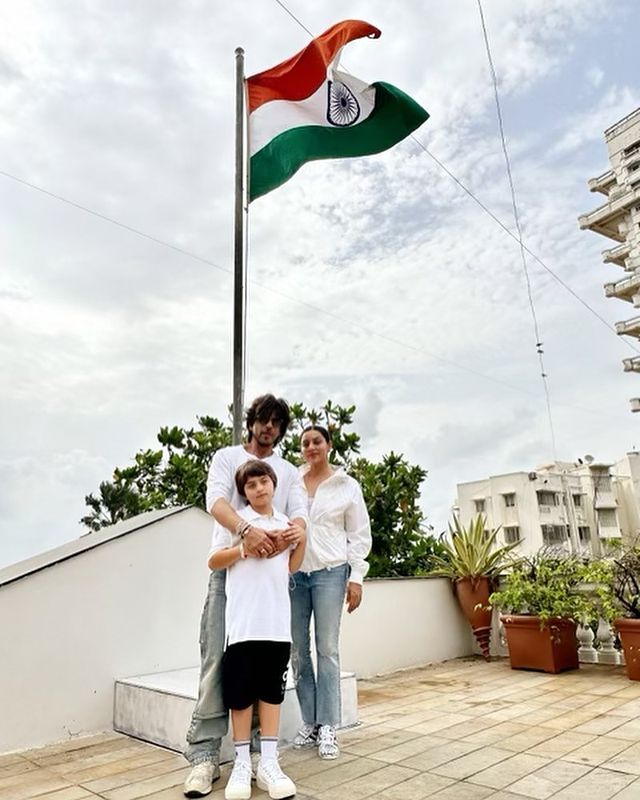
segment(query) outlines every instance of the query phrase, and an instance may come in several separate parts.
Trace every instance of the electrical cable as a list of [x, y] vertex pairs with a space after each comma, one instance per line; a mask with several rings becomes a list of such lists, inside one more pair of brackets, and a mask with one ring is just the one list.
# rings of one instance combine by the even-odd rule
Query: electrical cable
[[[640, 354], [640, 350], [628, 339], [620, 337], [613, 326], [591, 306], [568, 284], [536, 254], [484, 203], [439, 159], [417, 138], [414, 133], [409, 136], [420, 148], [426, 154], [486, 213], [543, 268], [549, 274], [585, 308], [599, 320], [608, 330], [614, 334], [619, 342], [628, 347], [636, 353]], [[274, 0], [301, 28], [313, 38], [315, 34], [280, 0]], [[343, 65], [343, 71], [349, 72]]]
[[483, 12], [481, 0], [477, 0], [482, 30], [494, 92], [500, 139], [505, 162], [507, 175], [512, 203], [512, 208], [520, 250], [520, 254], [535, 338], [535, 345], [540, 368], [540, 374], [543, 384], [546, 404], [553, 457], [557, 461], [556, 443], [551, 404], [548, 375], [545, 368], [543, 344], [533, 296], [532, 288], [522, 236], [522, 231], [516, 197], [510, 159], [507, 147], [495, 68], [493, 61], [487, 29]]
[[[426, 349], [386, 334], [350, 319], [345, 319], [336, 313], [260, 282], [252, 278], [246, 282], [296, 305], [304, 307], [344, 324], [352, 326], [372, 337], [378, 338], [405, 349], [421, 354], [452, 368], [469, 373], [475, 376], [525, 395], [535, 396], [533, 393], [523, 388], [437, 354]], [[14, 175], [0, 169], [0, 175], [72, 207], [141, 237], [229, 275], [233, 274], [232, 270], [222, 266], [211, 260], [147, 233], [120, 221]], [[567, 407], [593, 414], [600, 414], [596, 410], [573, 405], [560, 404]]]

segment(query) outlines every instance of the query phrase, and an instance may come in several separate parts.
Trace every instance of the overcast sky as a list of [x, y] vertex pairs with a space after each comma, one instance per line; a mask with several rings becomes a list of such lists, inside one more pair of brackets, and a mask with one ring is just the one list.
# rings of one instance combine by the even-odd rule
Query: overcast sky
[[[304, 47], [310, 36], [275, 0], [224, 3], [200, 0], [24, 0], [0, 6], [0, 170], [215, 263], [214, 268], [1, 175], [0, 395], [0, 567], [79, 536], [85, 495], [154, 439], [160, 425], [190, 425], [203, 413], [225, 418], [231, 396], [231, 340], [234, 48], [245, 47], [247, 75], [270, 67]], [[408, 139], [387, 153], [365, 159], [307, 164], [288, 184], [251, 204], [247, 398], [267, 390], [313, 406], [329, 399], [358, 405], [355, 428], [363, 436], [363, 453], [375, 459], [392, 449], [429, 470], [422, 501], [433, 525], [444, 528], [458, 482], [532, 467], [554, 457], [518, 244], [460, 188], [416, 142]], [[603, 197], [588, 193], [586, 180], [608, 169], [603, 130], [640, 105], [637, 64], [638, 18], [635, 0], [490, 0], [484, 8], [500, 90], [506, 134], [526, 245], [609, 323], [635, 315], [630, 304], [604, 298], [603, 283], [623, 276], [619, 267], [600, 263], [607, 239], [578, 229], [577, 216], [601, 204]], [[344, 18], [362, 18], [382, 29], [381, 39], [354, 42], [343, 53], [343, 65], [362, 80], [395, 83], [428, 109], [432, 117], [417, 133], [418, 140], [512, 230], [514, 225], [477, 0], [351, 0], [283, 3], [315, 35]], [[558, 458], [572, 460], [586, 453], [612, 461], [640, 443], [639, 420], [629, 412], [628, 398], [640, 394], [639, 378], [622, 372], [621, 359], [634, 352], [530, 257], [532, 287], [546, 357]]]

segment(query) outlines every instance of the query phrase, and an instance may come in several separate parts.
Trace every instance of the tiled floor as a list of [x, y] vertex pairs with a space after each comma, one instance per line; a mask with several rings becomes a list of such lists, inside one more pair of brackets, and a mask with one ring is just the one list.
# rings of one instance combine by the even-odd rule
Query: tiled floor
[[[281, 763], [297, 784], [299, 800], [357, 800], [373, 797], [383, 800], [522, 800], [529, 797], [538, 800], [640, 800], [640, 683], [629, 682], [620, 668], [583, 666], [579, 671], [556, 676], [511, 671], [506, 660], [490, 663], [466, 658], [429, 668], [417, 669], [359, 683], [361, 726], [341, 733], [342, 756], [336, 762], [321, 762], [313, 751], [285, 751]], [[181, 785], [188, 770], [182, 756], [114, 733], [101, 735], [0, 757], [0, 800], [90, 800], [96, 796], [108, 800], [182, 800]], [[221, 800], [229, 769], [226, 765], [210, 799]], [[255, 798], [267, 796], [254, 788]]]

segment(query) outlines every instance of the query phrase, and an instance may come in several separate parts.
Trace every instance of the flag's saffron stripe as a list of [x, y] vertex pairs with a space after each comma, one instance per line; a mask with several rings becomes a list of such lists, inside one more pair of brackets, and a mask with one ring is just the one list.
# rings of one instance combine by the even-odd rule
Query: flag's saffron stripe
[[382, 34], [379, 29], [363, 21], [355, 20], [346, 20], [333, 26], [312, 41], [296, 55], [272, 68], [247, 78], [248, 106], [249, 114], [264, 103], [278, 99], [296, 101], [304, 99], [316, 91], [326, 79], [327, 67], [334, 59], [344, 45], [353, 40], [364, 37], [377, 38]]
[[253, 156], [250, 161], [250, 201], [276, 188], [286, 181], [307, 161], [331, 158], [351, 157], [375, 154], [391, 147], [417, 129], [429, 116], [425, 109], [398, 88], [384, 82], [377, 82], [371, 85], [376, 89], [375, 109], [366, 120], [349, 128], [337, 128], [319, 125], [301, 126], [281, 133]]

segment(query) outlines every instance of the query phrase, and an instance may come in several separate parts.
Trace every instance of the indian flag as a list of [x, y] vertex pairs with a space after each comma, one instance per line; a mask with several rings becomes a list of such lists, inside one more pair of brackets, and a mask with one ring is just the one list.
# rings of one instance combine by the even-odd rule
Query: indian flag
[[306, 162], [312, 160], [370, 155], [390, 148], [418, 128], [430, 115], [409, 96], [390, 84], [379, 82], [368, 84], [337, 69], [342, 48], [349, 42], [362, 37], [379, 38], [381, 31], [364, 21], [348, 20], [333, 26], [289, 60], [247, 79], [250, 169], [249, 199], [253, 200], [278, 187], [287, 180]]

